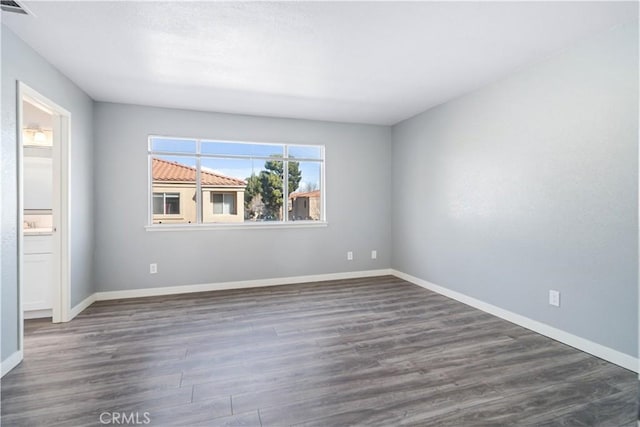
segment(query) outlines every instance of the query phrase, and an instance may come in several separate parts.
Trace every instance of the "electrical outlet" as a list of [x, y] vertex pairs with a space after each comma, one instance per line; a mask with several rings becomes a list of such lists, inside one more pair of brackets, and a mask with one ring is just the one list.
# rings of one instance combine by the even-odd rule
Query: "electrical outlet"
[[549, 304], [558, 307], [560, 306], [560, 292], [556, 290], [550, 290], [549, 293]]
[[377, 259], [377, 250], [372, 250], [371, 253], [371, 259], [373, 260]]
[[150, 267], [149, 270], [150, 274], [156, 274], [157, 272], [157, 264], [155, 263], [151, 263], [149, 267]]
[[347, 254], [347, 260], [352, 261], [353, 259], [353, 253], [352, 251], [348, 251]]

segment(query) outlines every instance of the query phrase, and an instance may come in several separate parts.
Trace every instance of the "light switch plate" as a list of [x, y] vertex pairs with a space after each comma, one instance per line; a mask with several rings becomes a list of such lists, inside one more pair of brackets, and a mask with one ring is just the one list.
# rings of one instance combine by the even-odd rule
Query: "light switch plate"
[[549, 304], [558, 307], [560, 306], [560, 292], [556, 290], [550, 290], [549, 293]]

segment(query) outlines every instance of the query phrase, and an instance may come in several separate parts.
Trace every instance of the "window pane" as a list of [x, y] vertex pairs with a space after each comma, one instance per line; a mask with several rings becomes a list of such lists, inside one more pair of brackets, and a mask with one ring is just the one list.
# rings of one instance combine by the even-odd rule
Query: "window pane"
[[223, 207], [223, 213], [228, 214], [235, 215], [236, 213], [235, 205], [236, 197], [235, 199], [235, 194], [224, 194]]
[[152, 156], [152, 190], [154, 194], [153, 213], [153, 224], [196, 223], [196, 184], [195, 180], [196, 174], [196, 159], [192, 157], [170, 156]]
[[222, 214], [223, 212], [223, 204], [222, 206], [223, 200], [223, 195], [219, 193], [211, 193], [211, 195], [213, 199], [213, 213], [216, 214]]
[[151, 151], [161, 152], [182, 153], [196, 153], [196, 141], [194, 140], [153, 137], [151, 140]]
[[165, 214], [172, 215], [176, 215], [180, 213], [180, 193], [165, 193]]
[[164, 198], [162, 193], [154, 193], [153, 196], [153, 214], [163, 214], [164, 212]]
[[[203, 214], [202, 218], [204, 223], [217, 222], [270, 221], [282, 221], [283, 186], [282, 188], [283, 161], [248, 159], [219, 159], [203, 158], [201, 162], [202, 166]], [[218, 192], [222, 196], [215, 196]]]
[[260, 211], [254, 215], [255, 221], [283, 221], [283, 161], [267, 160], [264, 164], [263, 168], [257, 176], [258, 189], [258, 194], [260, 201]]
[[229, 155], [244, 156], [249, 157], [253, 156], [266, 157], [283, 157], [283, 145], [267, 144], [233, 143], [210, 141], [203, 141], [201, 144], [201, 150], [202, 154]]
[[294, 191], [291, 191], [289, 195], [289, 203], [288, 218], [292, 221], [302, 220], [313, 221], [318, 221], [322, 219], [321, 180], [321, 164], [318, 162], [289, 162], [290, 187], [293, 175], [297, 181]]
[[262, 161], [254, 161], [247, 159], [232, 159], [202, 158], [201, 162], [202, 208], [202, 217], [203, 223], [242, 223], [245, 219], [243, 211], [238, 211], [237, 206], [243, 206], [245, 202], [246, 179], [251, 175], [254, 167], [259, 168]]
[[311, 146], [289, 145], [288, 148], [288, 154], [289, 158], [319, 159], [318, 160], [322, 159], [322, 147], [318, 146]]
[[[219, 215], [212, 215], [214, 207], [205, 202], [203, 208], [203, 222], [251, 222], [278, 221], [282, 220], [283, 204], [283, 162], [279, 161], [259, 159], [224, 159], [202, 158], [203, 178], [203, 192], [226, 193], [227, 210], [234, 213]], [[205, 180], [210, 178], [213, 183], [214, 177], [208, 177], [204, 172], [218, 176], [216, 185], [205, 186]], [[205, 193], [202, 200], [213, 202], [214, 198]], [[233, 206], [228, 200], [235, 191], [235, 201]], [[225, 199], [223, 195], [223, 199], [215, 199], [222, 203]], [[218, 208], [224, 211], [225, 207]]]

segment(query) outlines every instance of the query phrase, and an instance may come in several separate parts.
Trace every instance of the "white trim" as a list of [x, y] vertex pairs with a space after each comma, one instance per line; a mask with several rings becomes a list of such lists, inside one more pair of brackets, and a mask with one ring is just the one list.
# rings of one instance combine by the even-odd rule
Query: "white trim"
[[380, 269], [378, 270], [370, 270], [349, 272], [277, 278], [239, 281], [199, 284], [130, 290], [98, 292], [94, 294], [97, 301], [132, 298], [179, 294], [220, 290], [252, 288], [293, 284], [359, 278], [392, 275], [392, 270], [388, 269]]
[[[26, 86], [18, 81], [16, 89], [16, 110], [17, 114], [16, 121], [16, 139], [17, 145], [16, 149], [17, 185], [18, 198], [17, 205], [17, 269], [18, 295], [18, 352], [22, 354], [24, 339], [24, 327], [23, 290], [22, 281], [23, 275], [24, 253], [24, 232], [23, 228], [24, 216], [24, 195], [23, 187], [24, 175], [23, 171], [24, 165], [23, 157], [24, 145], [22, 128], [23, 124], [23, 97]], [[3, 376], [5, 372], [3, 364], [1, 371]], [[7, 370], [7, 372], [14, 367], [17, 363]]]
[[635, 372], [639, 372], [639, 359], [621, 352], [540, 322], [512, 312], [463, 294], [396, 270], [392, 269], [390, 273], [397, 277], [442, 295], [453, 299], [538, 333], [588, 353]]
[[[70, 268], [71, 264], [70, 253], [70, 163], [69, 158], [71, 147], [71, 113], [67, 110], [22, 82], [18, 80], [17, 87], [18, 158], [20, 167], [22, 160], [22, 148], [23, 144], [21, 128], [23, 119], [22, 104], [24, 98], [51, 112], [54, 117], [54, 146], [54, 193], [53, 197], [54, 227], [54, 256], [54, 273], [57, 282], [54, 288], [54, 299], [52, 311], [52, 319], [53, 323], [62, 322], [67, 322], [71, 319], [70, 314]], [[18, 225], [18, 236], [19, 242], [18, 259], [19, 265], [18, 269], [20, 314], [19, 320], [20, 326], [20, 336], [19, 347], [23, 349], [23, 329], [24, 317], [22, 305], [22, 240], [23, 236], [22, 225], [23, 203], [22, 187], [19, 187]], [[22, 170], [19, 170], [19, 185], [22, 185]], [[56, 190], [55, 182], [59, 179], [59, 185]]]
[[60, 126], [60, 151], [59, 155], [60, 165], [60, 191], [58, 203], [60, 203], [59, 224], [58, 232], [60, 247], [59, 267], [60, 283], [60, 303], [61, 307], [59, 321], [62, 322], [67, 322], [71, 320], [70, 312], [71, 298], [71, 194], [71, 164], [70, 157], [72, 141], [71, 134], [71, 127], [72, 117], [70, 113], [54, 104], [53, 105], [59, 110]]
[[23, 359], [23, 350], [18, 350], [8, 357], [8, 358], [1, 362], [0, 371], [0, 377], [2, 377], [18, 365]]
[[37, 309], [35, 310], [24, 310], [24, 319], [29, 319], [48, 318], [52, 318], [52, 309]]
[[70, 320], [74, 319], [75, 317], [87, 308], [96, 301], [96, 295], [95, 293], [90, 295], [71, 309], [70, 312]]
[[231, 223], [223, 224], [157, 224], [145, 226], [146, 231], [154, 232], [179, 231], [200, 231], [209, 230], [250, 229], [269, 229], [300, 228], [319, 228], [328, 227], [328, 223], [323, 221], [267, 221], [265, 222], [247, 222], [235, 224]]

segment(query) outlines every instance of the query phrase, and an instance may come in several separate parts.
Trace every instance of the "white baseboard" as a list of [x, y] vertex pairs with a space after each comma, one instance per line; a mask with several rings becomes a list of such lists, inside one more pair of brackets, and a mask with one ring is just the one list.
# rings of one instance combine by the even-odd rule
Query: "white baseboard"
[[0, 377], [2, 377], [7, 373], [17, 366], [23, 359], [23, 354], [22, 350], [20, 350], [15, 352], [6, 359], [1, 362], [0, 371]]
[[96, 298], [96, 294], [94, 293], [89, 296], [75, 306], [70, 310], [69, 316], [70, 316], [69, 320], [72, 320], [74, 318], [88, 307], [97, 300]]
[[178, 294], [222, 290], [251, 288], [313, 282], [359, 278], [388, 275], [392, 275], [392, 269], [381, 269], [377, 270], [372, 270], [338, 273], [300, 276], [253, 280], [211, 283], [187, 285], [153, 288], [116, 291], [108, 291], [98, 292], [94, 294], [96, 301], [133, 298]]
[[25, 310], [23, 319], [51, 318], [52, 316], [52, 309], [42, 309], [40, 310]]
[[509, 311], [466, 295], [396, 270], [391, 269], [392, 275], [442, 295], [453, 299], [528, 329], [588, 353], [635, 372], [639, 372], [639, 359], [613, 349], [591, 341], [543, 323]]

